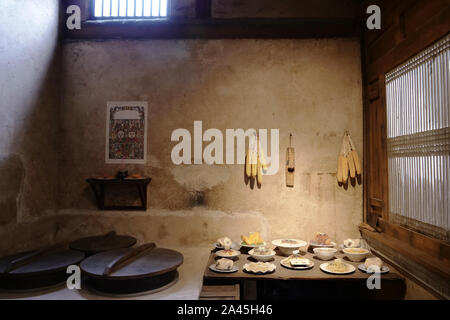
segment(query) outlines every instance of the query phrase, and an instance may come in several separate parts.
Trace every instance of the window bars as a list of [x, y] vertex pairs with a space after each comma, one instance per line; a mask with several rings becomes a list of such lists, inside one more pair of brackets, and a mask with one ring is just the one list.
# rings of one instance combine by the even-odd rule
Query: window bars
[[93, 19], [142, 19], [163, 18], [168, 16], [168, 0], [93, 0]]
[[449, 178], [450, 164], [450, 47], [450, 34], [442, 39], [397, 68], [386, 74], [387, 132], [389, 186], [390, 220], [416, 230], [444, 240], [449, 240], [450, 218], [450, 182]]

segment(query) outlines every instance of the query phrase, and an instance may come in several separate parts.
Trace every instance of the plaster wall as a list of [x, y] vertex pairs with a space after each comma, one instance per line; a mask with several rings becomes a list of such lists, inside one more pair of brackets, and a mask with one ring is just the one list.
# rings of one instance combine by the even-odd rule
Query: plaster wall
[[0, 178], [0, 252], [12, 251], [47, 244], [52, 241], [56, 225], [46, 218], [56, 213], [57, 166], [57, 115], [59, 103], [58, 76], [59, 65], [58, 54], [58, 40], [59, 0], [29, 0], [25, 1], [3, 0], [0, 4]]
[[[212, 242], [222, 235], [228, 235], [237, 240], [241, 234], [259, 230], [267, 240], [285, 236], [309, 240], [316, 231], [328, 232], [336, 241], [359, 236], [357, 225], [362, 221], [362, 186], [357, 184], [346, 189], [338, 186], [335, 178], [337, 158], [344, 130], [349, 129], [362, 157], [362, 102], [359, 42], [355, 39], [330, 39], [326, 40], [173, 40], [83, 42], [66, 43], [63, 48], [64, 86], [61, 122], [61, 156], [59, 228], [57, 238], [66, 240], [89, 234], [115, 229], [135, 235], [141, 240], [152, 241], [162, 244], [204, 244]], [[104, 164], [106, 101], [144, 100], [149, 102], [148, 133], [148, 160], [146, 164], [125, 166], [128, 170], [153, 177], [149, 190], [149, 209], [145, 212], [97, 212], [92, 192], [84, 179], [95, 174], [114, 174], [121, 166]], [[218, 128], [225, 134], [225, 129], [273, 128], [280, 130], [280, 169], [276, 175], [265, 177], [261, 188], [244, 183], [244, 165], [173, 165], [170, 155], [176, 142], [171, 142], [171, 132], [178, 128], [187, 128], [192, 134], [194, 120], [203, 120], [203, 129]], [[286, 188], [283, 165], [291, 131], [296, 152], [295, 188]]]

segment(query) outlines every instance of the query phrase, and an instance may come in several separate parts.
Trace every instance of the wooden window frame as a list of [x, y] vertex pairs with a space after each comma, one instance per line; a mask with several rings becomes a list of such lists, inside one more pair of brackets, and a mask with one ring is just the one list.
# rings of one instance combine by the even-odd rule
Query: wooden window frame
[[[450, 4], [437, 0], [408, 0], [394, 1], [380, 0], [374, 2], [381, 7], [382, 17], [382, 30], [376, 31], [363, 30], [361, 41], [363, 75], [364, 79], [364, 170], [365, 174], [364, 185], [364, 221], [375, 228], [377, 232], [372, 232], [361, 229], [362, 236], [390, 248], [448, 281], [450, 280], [450, 247], [449, 243], [430, 237], [410, 229], [389, 222], [389, 195], [388, 172], [386, 96], [385, 74], [431, 45], [450, 32]], [[373, 1], [364, 1], [361, 7], [362, 15], [369, 4], [373, 4]]]
[[164, 18], [150, 19], [91, 19], [92, 11], [91, 0], [63, 0], [65, 4], [61, 13], [62, 17], [66, 15], [65, 10], [69, 4], [78, 4], [82, 10], [82, 21], [80, 30], [68, 30], [62, 22], [63, 28], [62, 38], [72, 41], [95, 39], [191, 39], [293, 39], [316, 38], [355, 38], [360, 36], [359, 21], [355, 18], [321, 18], [317, 19], [303, 18], [215, 18], [211, 16], [211, 0], [196, 0], [194, 17], [176, 17], [171, 0], [169, 0], [168, 16]]

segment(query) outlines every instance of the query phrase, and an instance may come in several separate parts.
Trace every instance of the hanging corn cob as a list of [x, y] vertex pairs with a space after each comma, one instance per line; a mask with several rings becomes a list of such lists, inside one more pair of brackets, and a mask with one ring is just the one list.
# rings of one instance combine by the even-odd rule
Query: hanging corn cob
[[342, 142], [341, 149], [338, 160], [337, 179], [338, 183], [347, 184], [349, 175], [353, 179], [356, 175], [360, 175], [362, 171], [357, 151], [348, 131], [346, 131]]
[[350, 134], [348, 134], [348, 138], [350, 146], [352, 158], [354, 162], [355, 166], [355, 170], [357, 175], [359, 175], [362, 173], [362, 169], [358, 154], [355, 146], [352, 139], [351, 138]]
[[261, 185], [262, 183], [262, 169], [266, 170], [268, 168], [263, 151], [261, 147], [260, 140], [256, 134], [249, 139], [249, 145], [246, 157], [246, 176], [249, 178], [256, 178], [258, 184]]
[[259, 159], [261, 162], [262, 169], [266, 170], [268, 169], [268, 165], [265, 157], [263, 147], [262, 149], [261, 143], [258, 137], [258, 146], [259, 150], [258, 151], [258, 155]]
[[245, 164], [246, 168], [246, 175], [247, 177], [251, 177], [251, 167], [252, 149], [251, 142], [249, 142], [248, 150], [247, 151]]
[[251, 167], [252, 168], [251, 173], [251, 175], [254, 179], [257, 175], [257, 171], [258, 157], [258, 140], [256, 134], [253, 140], [252, 148]]
[[257, 153], [257, 182], [260, 186], [262, 183], [262, 167], [260, 147], [259, 138], [258, 141], [257, 146], [258, 144]]
[[349, 152], [346, 158], [348, 165], [351, 179], [356, 177], [356, 172], [355, 165], [352, 154], [353, 153]]

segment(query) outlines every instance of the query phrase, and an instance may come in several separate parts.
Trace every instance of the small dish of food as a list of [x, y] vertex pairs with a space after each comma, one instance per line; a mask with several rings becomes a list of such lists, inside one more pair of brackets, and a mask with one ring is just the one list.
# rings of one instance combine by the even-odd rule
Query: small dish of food
[[361, 246], [361, 239], [347, 239], [343, 241], [343, 248], [360, 248]]
[[136, 173], [129, 175], [124, 179], [131, 180], [141, 180], [145, 178], [141, 175]]
[[251, 232], [248, 236], [242, 235], [241, 238], [242, 239], [241, 246], [249, 248], [253, 248], [258, 247], [265, 246], [266, 244], [261, 237], [259, 233], [260, 232]]
[[390, 271], [388, 266], [384, 265], [382, 260], [380, 258], [376, 257], [372, 257], [366, 259], [364, 264], [360, 264], [357, 268], [363, 272], [370, 273], [377, 273], [384, 274], [389, 272]]
[[299, 270], [305, 270], [310, 269], [314, 267], [314, 262], [309, 259], [303, 257], [298, 255], [292, 255], [287, 258], [281, 260], [280, 263], [282, 266], [290, 269]]
[[221, 258], [225, 258], [232, 259], [237, 257], [241, 254], [240, 251], [239, 251], [232, 249], [224, 250], [226, 249], [215, 252], [215, 255]]
[[303, 241], [304, 240], [290, 239], [276, 239], [278, 240], [273, 240], [272, 243], [274, 246], [278, 247], [281, 253], [286, 256], [290, 256], [290, 255], [294, 254], [294, 252], [307, 245], [307, 242]]
[[232, 249], [239, 250], [240, 248], [240, 246], [235, 243], [228, 237], [221, 237], [223, 238], [219, 238], [214, 245], [216, 248], [217, 249]]
[[319, 248], [314, 248], [313, 251], [318, 258], [325, 261], [330, 260], [334, 257], [337, 251], [337, 249], [325, 247], [317, 247]]
[[309, 244], [312, 249], [320, 247], [323, 247], [332, 248], [336, 246], [336, 243], [331, 241], [331, 238], [325, 233], [319, 232], [315, 235], [314, 239], [311, 240]]
[[342, 250], [348, 259], [353, 262], [359, 262], [365, 259], [370, 252], [369, 251], [369, 250], [361, 248], [345, 248]]
[[344, 275], [352, 273], [357, 269], [352, 265], [346, 263], [341, 259], [335, 259], [334, 261], [321, 264], [320, 269], [325, 272], [328, 273], [339, 275]]
[[250, 262], [252, 263], [248, 263], [243, 266], [243, 270], [246, 272], [260, 275], [275, 272], [276, 268], [274, 264], [266, 262]]
[[112, 176], [106, 175], [99, 175], [97, 176], [96, 176], [92, 179], [97, 180], [113, 180], [118, 179]]
[[216, 263], [209, 266], [209, 269], [216, 272], [225, 273], [230, 273], [238, 271], [240, 269], [236, 266], [235, 266], [233, 261], [228, 259], [223, 258], [218, 260], [217, 259]]
[[272, 260], [276, 253], [275, 251], [269, 248], [263, 247], [258, 247], [250, 250], [249, 253], [251, 257], [258, 261], [266, 262]]
[[364, 265], [366, 264], [360, 264], [358, 267], [359, 270], [365, 273], [370, 273], [368, 274], [377, 273], [384, 274], [389, 273], [390, 270], [388, 266], [384, 265], [380, 268], [372, 266], [368, 268]]

